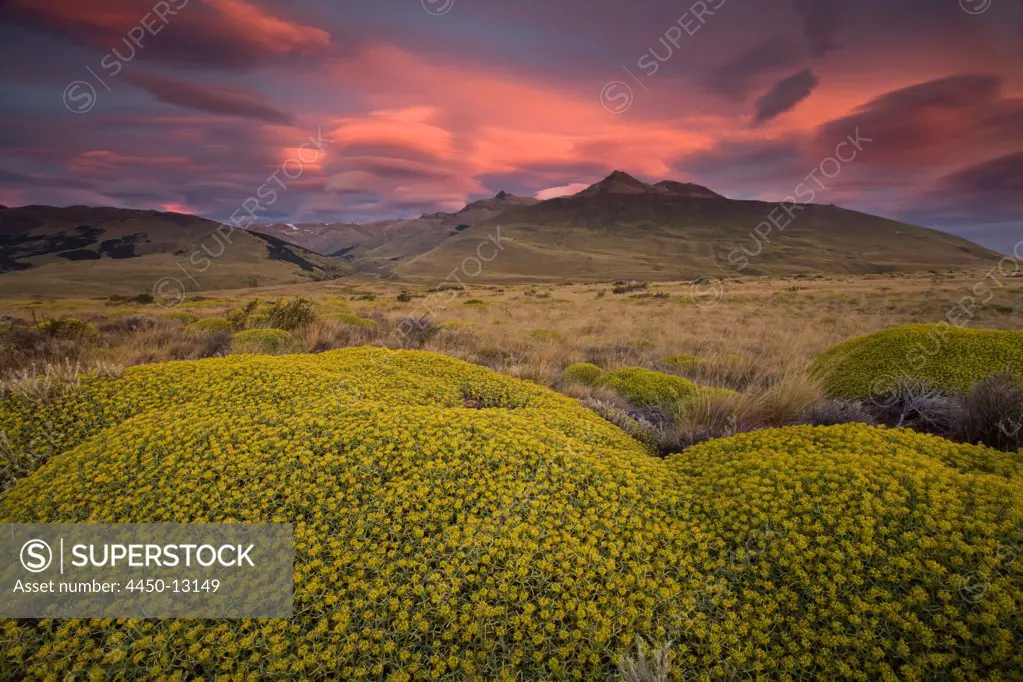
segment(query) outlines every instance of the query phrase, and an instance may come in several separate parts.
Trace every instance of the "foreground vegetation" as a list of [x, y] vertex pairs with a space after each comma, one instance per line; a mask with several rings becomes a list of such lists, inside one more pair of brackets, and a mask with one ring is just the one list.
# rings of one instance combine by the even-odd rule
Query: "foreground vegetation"
[[244, 356], [130, 368], [119, 378], [92, 376], [63, 396], [41, 403], [16, 395], [5, 401], [0, 421], [17, 448], [43, 429], [52, 429], [57, 453], [0, 499], [0, 522], [292, 522], [296, 524], [295, 617], [266, 621], [129, 620], [4, 621], [2, 677], [154, 678], [280, 676], [344, 679], [604, 679], [640, 638], [670, 647], [671, 679], [761, 676], [865, 679], [985, 676], [1010, 680], [1023, 666], [1017, 620], [1023, 601], [1023, 572], [1005, 553], [1023, 542], [1021, 482], [1017, 456], [910, 432], [855, 425], [771, 430], [705, 443], [664, 459], [650, 456], [642, 445], [577, 402], [542, 387], [436, 354], [363, 348], [300, 356]]
[[165, 310], [145, 298], [7, 300], [0, 328], [0, 521], [277, 521], [297, 524], [295, 618], [269, 621], [49, 620], [0, 622], [0, 678], [122, 678], [605, 679], [619, 669], [624, 679], [1018, 679], [1023, 667], [1019, 615], [1023, 603], [1022, 393], [1019, 364], [1022, 278], [1006, 278], [997, 296], [971, 312], [970, 326], [1007, 330], [978, 332], [935, 324], [974, 285], [975, 273], [903, 277], [795, 278], [730, 283], [712, 307], [682, 283], [497, 287], [432, 291], [370, 281], [218, 293]]
[[[38, 299], [0, 301], [0, 378], [37, 392], [57, 386], [59, 376], [82, 369], [108, 372], [135, 364], [249, 353], [316, 352], [361, 345], [433, 350], [562, 391], [584, 402], [664, 455], [703, 440], [774, 426], [858, 422], [914, 427], [951, 438], [1013, 450], [1023, 445], [1023, 414], [1013, 407], [1019, 389], [997, 376], [1018, 367], [1018, 351], [964, 354], [962, 343], [946, 343], [947, 331], [959, 327], [1012, 330], [1023, 326], [1023, 280], [1006, 269], [993, 283], [989, 272], [961, 272], [853, 277], [798, 277], [728, 281], [711, 299], [688, 283], [619, 282], [603, 284], [461, 287], [451, 284], [418, 288], [369, 279], [225, 292], [188, 298], [175, 308], [160, 308], [145, 296], [86, 300]], [[939, 324], [912, 333], [903, 352], [887, 353], [884, 335], [876, 354], [851, 353], [849, 363], [860, 369], [839, 374], [858, 378], [854, 391], [807, 369], [817, 356], [838, 345], [814, 364], [832, 362], [865, 335], [900, 324]], [[653, 401], [636, 398], [622, 382], [609, 386], [619, 372], [658, 371], [677, 387], [682, 379], [701, 387], [699, 399]], [[599, 382], [574, 381], [565, 369], [584, 362], [609, 375]], [[983, 282], [991, 296], [974, 300], [967, 315], [957, 306]], [[32, 328], [68, 317], [79, 318], [82, 327]], [[942, 373], [966, 373], [956, 381], [943, 381]], [[903, 381], [915, 373], [923, 382]], [[984, 361], [980, 372], [968, 366]]]

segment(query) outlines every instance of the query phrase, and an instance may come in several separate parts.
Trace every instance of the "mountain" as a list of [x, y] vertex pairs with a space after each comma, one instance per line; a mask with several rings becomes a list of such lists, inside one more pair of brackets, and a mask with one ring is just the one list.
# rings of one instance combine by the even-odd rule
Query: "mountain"
[[182, 282], [187, 291], [289, 283], [333, 278], [354, 272], [352, 267], [336, 259], [329, 259], [275, 237], [224, 227], [215, 222], [185, 214], [115, 208], [27, 206], [7, 209], [0, 214], [0, 289], [7, 295], [132, 295], [151, 292], [159, 280], [172, 277]]
[[361, 224], [344, 223], [326, 224], [290, 224], [252, 225], [249, 230], [272, 236], [322, 254], [344, 258], [361, 270], [367, 272], [385, 272], [394, 261], [410, 258], [432, 249], [450, 237], [475, 225], [498, 216], [510, 209], [535, 205], [539, 200], [513, 195], [502, 191], [492, 197], [472, 202], [457, 212], [424, 214], [418, 218], [387, 220]]
[[441, 280], [466, 259], [477, 255], [477, 247], [499, 234], [502, 248], [476, 278], [494, 281], [645, 279], [689, 279], [701, 276], [762, 275], [810, 273], [867, 273], [989, 266], [1000, 257], [988, 249], [949, 234], [830, 205], [815, 204], [790, 207], [791, 217], [775, 203], [731, 200], [701, 186], [670, 181], [648, 184], [618, 170], [577, 194], [513, 208], [444, 239], [432, 249], [393, 264], [394, 275], [410, 279]]
[[604, 179], [579, 192], [576, 196], [592, 197], [609, 194], [650, 195], [665, 195], [684, 198], [725, 199], [722, 195], [700, 185], [667, 180], [652, 184], [645, 183], [621, 171], [614, 171]]
[[830, 205], [804, 205], [784, 208], [775, 203], [732, 200], [699, 185], [670, 181], [648, 184], [618, 170], [577, 194], [543, 201], [504, 193], [470, 203], [456, 212], [361, 224], [350, 223], [261, 225], [229, 232], [231, 243], [221, 245], [215, 233], [220, 224], [190, 215], [106, 208], [30, 206], [0, 211], [0, 290], [18, 295], [78, 293], [88, 295], [148, 292], [164, 276], [181, 280], [189, 291], [328, 279], [356, 272], [419, 281], [441, 282], [458, 268], [478, 269], [465, 259], [489, 258], [474, 279], [501, 282], [636, 279], [689, 279], [706, 276], [842, 273], [854, 274], [990, 266], [1001, 256], [971, 242], [949, 234]]

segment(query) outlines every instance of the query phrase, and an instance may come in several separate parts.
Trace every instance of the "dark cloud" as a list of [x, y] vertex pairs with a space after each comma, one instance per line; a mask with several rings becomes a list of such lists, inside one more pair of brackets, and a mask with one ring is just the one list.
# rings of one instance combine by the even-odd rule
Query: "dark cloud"
[[836, 38], [840, 27], [842, 15], [842, 9], [836, 0], [795, 0], [795, 8], [802, 18], [804, 31], [811, 55], [815, 57], [822, 57], [837, 48]]
[[760, 124], [768, 122], [790, 110], [810, 95], [819, 83], [819, 78], [809, 69], [800, 72], [785, 78], [777, 83], [771, 90], [757, 100], [754, 116], [754, 124]]
[[985, 142], [1013, 146], [1023, 140], [1023, 100], [1002, 98], [1001, 78], [990, 74], [965, 74], [924, 82], [889, 92], [866, 103], [850, 115], [820, 126], [817, 138], [821, 150], [833, 149], [835, 143], [858, 129], [861, 134], [874, 140], [870, 156], [871, 161], [919, 168], [929, 164], [946, 163], [951, 159], [969, 157], [976, 154], [976, 145]]
[[293, 116], [274, 108], [263, 102], [255, 95], [233, 88], [222, 86], [211, 86], [197, 85], [148, 72], [135, 72], [129, 73], [125, 78], [164, 102], [178, 106], [207, 112], [255, 119], [272, 123], [289, 124], [293, 122]]
[[[311, 55], [326, 53], [331, 43], [331, 33], [319, 27], [271, 14], [249, 0], [239, 2], [219, 0], [168, 0], [164, 2], [149, 0], [104, 0], [102, 8], [73, 0], [9, 0], [3, 10], [6, 18], [13, 22], [105, 51], [115, 49], [129, 61], [142, 54], [148, 60], [176, 66], [245, 70], [269, 63], [277, 64], [289, 57], [308, 59]], [[138, 43], [134, 44], [127, 36], [128, 32], [141, 27], [143, 23], [152, 29], [137, 36]]]
[[723, 96], [742, 98], [746, 96], [752, 88], [757, 87], [762, 77], [797, 66], [805, 56], [803, 51], [791, 42], [780, 38], [774, 38], [756, 44], [712, 70], [706, 81], [706, 86], [710, 91]]
[[[988, 219], [1017, 220], [1023, 215], [1023, 148], [1021, 150], [957, 170], [941, 178], [937, 183], [931, 199], [936, 214], [941, 213], [945, 218], [952, 217], [965, 218], [982, 214]], [[1020, 228], [1019, 238], [1023, 238], [1023, 223]]]

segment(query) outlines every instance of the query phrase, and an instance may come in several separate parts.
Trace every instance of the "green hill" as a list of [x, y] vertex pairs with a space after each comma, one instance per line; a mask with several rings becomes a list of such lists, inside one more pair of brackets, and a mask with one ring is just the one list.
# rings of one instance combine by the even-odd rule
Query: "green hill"
[[272, 237], [229, 228], [192, 215], [112, 208], [27, 206], [7, 209], [0, 224], [0, 287], [5, 295], [96, 295], [149, 293], [162, 278], [177, 278], [188, 291], [298, 282], [332, 278], [353, 272], [351, 266]]
[[[475, 253], [478, 246], [499, 233], [503, 249], [484, 267], [479, 279], [498, 281], [533, 280], [605, 280], [614, 278], [689, 279], [699, 276], [796, 274], [821, 272], [855, 274], [954, 268], [981, 267], [997, 260], [997, 254], [964, 239], [949, 234], [830, 205], [809, 205], [791, 210], [792, 219], [776, 203], [730, 200], [698, 186], [664, 182], [651, 186], [618, 172], [576, 195], [513, 208], [451, 236], [431, 250], [394, 264], [395, 274], [414, 279], [442, 279]], [[772, 217], [783, 229], [770, 224]], [[492, 248], [482, 249], [488, 257]]]

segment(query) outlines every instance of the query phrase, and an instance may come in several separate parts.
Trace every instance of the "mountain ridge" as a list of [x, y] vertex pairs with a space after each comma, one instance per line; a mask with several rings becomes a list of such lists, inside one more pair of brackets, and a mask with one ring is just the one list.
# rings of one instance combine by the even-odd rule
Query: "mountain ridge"
[[[273, 283], [322, 279], [357, 273], [408, 279], [442, 279], [475, 254], [479, 244], [497, 232], [506, 248], [480, 272], [480, 279], [497, 281], [598, 280], [637, 278], [654, 280], [691, 279], [703, 276], [826, 273], [854, 274], [988, 266], [1000, 256], [992, 251], [954, 235], [828, 204], [790, 205], [790, 221], [779, 223], [781, 203], [731, 199], [700, 185], [669, 180], [649, 184], [619, 170], [574, 194], [543, 200], [503, 192], [470, 202], [457, 211], [365, 223], [282, 223], [229, 231], [237, 244], [225, 249], [225, 258], [215, 258], [212, 281], [202, 286], [229, 288], [258, 280]], [[147, 264], [146, 279], [161, 275], [182, 278], [180, 261], [203, 239], [222, 229], [221, 224], [188, 214], [107, 207], [25, 207], [2, 210], [0, 225], [0, 283], [28, 291], [31, 272], [58, 275], [56, 281], [85, 290], [137, 286], [142, 277], [127, 266]], [[52, 229], [33, 235], [41, 226], [30, 218], [35, 213], [47, 213]], [[95, 282], [97, 267], [110, 279], [109, 286]]]

